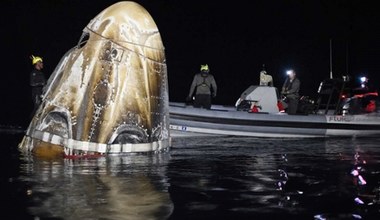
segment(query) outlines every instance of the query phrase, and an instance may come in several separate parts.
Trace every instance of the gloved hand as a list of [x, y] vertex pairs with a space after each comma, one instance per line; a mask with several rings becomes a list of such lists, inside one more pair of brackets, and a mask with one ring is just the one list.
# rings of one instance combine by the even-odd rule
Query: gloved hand
[[191, 101], [191, 97], [189, 96], [186, 97], [186, 102], [190, 102]]
[[216, 97], [216, 93], [212, 93], [212, 97], [215, 98]]

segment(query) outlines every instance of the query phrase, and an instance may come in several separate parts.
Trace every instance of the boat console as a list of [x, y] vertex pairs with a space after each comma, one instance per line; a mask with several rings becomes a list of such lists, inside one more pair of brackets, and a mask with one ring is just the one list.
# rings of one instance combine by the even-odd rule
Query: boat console
[[265, 113], [277, 113], [280, 111], [278, 107], [279, 95], [278, 91], [276, 87], [252, 85], [246, 89], [241, 95], [237, 101], [235, 105], [238, 111], [249, 111]]

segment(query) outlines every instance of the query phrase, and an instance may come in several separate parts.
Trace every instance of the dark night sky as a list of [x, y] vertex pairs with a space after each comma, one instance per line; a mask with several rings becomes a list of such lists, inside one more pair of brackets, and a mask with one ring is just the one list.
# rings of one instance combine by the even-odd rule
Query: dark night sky
[[[291, 68], [296, 70], [301, 81], [301, 95], [314, 96], [320, 81], [329, 77], [330, 67], [330, 40], [332, 38], [333, 74], [336, 78], [348, 73], [355, 79], [365, 73], [377, 88], [380, 77], [380, 15], [375, 5], [376, 1], [337, 1], [333, 0], [313, 1], [286, 1], [282, 0], [250, 1], [233, 1], [229, 4], [217, 3], [213, 1], [143, 0], [137, 2], [147, 9], [155, 21], [161, 34], [165, 48], [167, 61], [169, 84], [169, 96], [171, 101], [184, 101], [194, 74], [199, 71], [200, 64], [209, 64], [211, 72], [215, 76], [218, 86], [218, 95], [213, 103], [220, 104], [233, 104], [243, 91], [251, 84], [258, 84], [259, 72], [264, 62], [267, 70], [273, 76], [275, 87], [280, 88], [284, 79], [286, 69]], [[48, 0], [20, 1], [6, 0], [1, 2], [1, 36], [3, 44], [2, 60], [5, 59], [1, 91], [5, 96], [0, 124], [9, 123], [19, 123], [27, 120], [31, 107], [28, 81], [31, 68], [30, 53], [44, 57], [45, 65], [44, 73], [49, 76], [65, 52], [77, 44], [84, 28], [99, 12], [118, 1], [94, 0]]]

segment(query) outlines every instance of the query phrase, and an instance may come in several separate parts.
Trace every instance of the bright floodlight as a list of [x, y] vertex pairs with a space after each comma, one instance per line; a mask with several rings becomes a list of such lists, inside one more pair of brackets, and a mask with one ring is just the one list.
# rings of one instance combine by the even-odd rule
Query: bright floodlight
[[288, 75], [292, 74], [293, 72], [293, 70], [287, 70], [286, 73]]

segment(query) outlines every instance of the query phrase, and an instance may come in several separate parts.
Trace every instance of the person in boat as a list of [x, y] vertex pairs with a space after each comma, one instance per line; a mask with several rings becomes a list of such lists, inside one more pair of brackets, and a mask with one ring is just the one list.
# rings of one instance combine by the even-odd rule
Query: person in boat
[[273, 86], [273, 79], [271, 75], [267, 74], [268, 73], [264, 70], [263, 69], [260, 73], [260, 85], [263, 86]]
[[32, 117], [39, 106], [42, 100], [43, 87], [46, 85], [46, 79], [44, 73], [43, 74], [42, 70], [44, 67], [42, 58], [38, 56], [35, 56], [31, 55], [32, 62], [33, 68], [31, 72], [30, 73], [30, 83], [32, 96], [32, 100], [34, 107], [33, 106]]
[[195, 97], [193, 105], [197, 108], [201, 108], [210, 109], [211, 107], [211, 99], [212, 97], [216, 97], [217, 91], [217, 85], [214, 76], [209, 72], [209, 68], [207, 64], [203, 65], [201, 65], [200, 72], [195, 75], [192, 82], [188, 96], [186, 101], [190, 101], [193, 96], [194, 92], [195, 93]]
[[265, 65], [263, 65], [263, 68], [261, 72], [260, 70], [260, 86], [273, 86], [273, 79], [271, 75], [267, 74], [266, 70], [265, 69]]
[[299, 98], [300, 80], [296, 77], [296, 73], [294, 70], [291, 70], [287, 71], [287, 77], [282, 87], [281, 94], [282, 98], [283, 96], [287, 105], [286, 112], [289, 114], [296, 114], [298, 106]]

